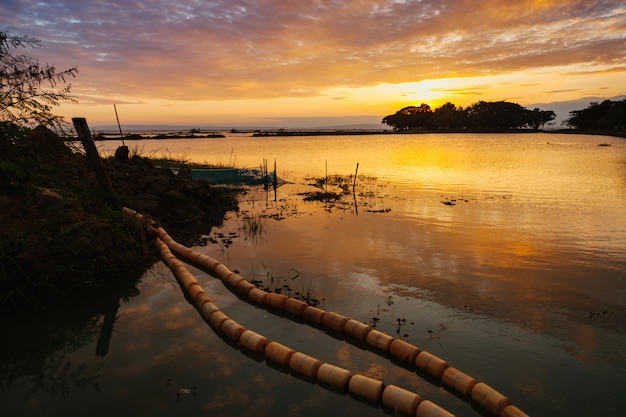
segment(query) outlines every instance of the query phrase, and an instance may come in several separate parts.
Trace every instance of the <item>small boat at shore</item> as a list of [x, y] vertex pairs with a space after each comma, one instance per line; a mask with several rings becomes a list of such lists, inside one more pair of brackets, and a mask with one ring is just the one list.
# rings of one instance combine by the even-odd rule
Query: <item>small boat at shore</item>
[[[272, 185], [275, 187], [283, 185], [288, 182], [281, 178], [277, 177], [274, 172], [268, 172], [264, 175], [260, 170], [252, 169], [226, 168], [191, 168], [190, 170], [192, 179], [197, 180], [207, 180], [210, 184], [221, 185]], [[171, 170], [178, 175], [179, 167], [170, 167]]]
[[265, 180], [258, 171], [249, 169], [227, 168], [191, 168], [191, 175], [194, 180], [204, 179], [211, 183], [220, 184], [245, 184], [247, 185], [263, 183]]

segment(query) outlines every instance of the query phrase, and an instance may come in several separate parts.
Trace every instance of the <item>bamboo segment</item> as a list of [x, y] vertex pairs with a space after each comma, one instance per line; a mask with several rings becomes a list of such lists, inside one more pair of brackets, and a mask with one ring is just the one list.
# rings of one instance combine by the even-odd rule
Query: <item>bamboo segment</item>
[[437, 378], [441, 378], [442, 374], [449, 366], [447, 362], [436, 356], [426, 351], [421, 351], [417, 356], [415, 362], [416, 366], [421, 369], [433, 376]]
[[184, 257], [184, 253], [186, 248], [182, 245], [172, 240], [171, 242], [171, 246], [169, 243], [168, 245], [173, 252], [178, 255]]
[[214, 312], [219, 311], [220, 311], [217, 305], [210, 301], [207, 301], [202, 304], [199, 308], [200, 313], [204, 320], [210, 323], [210, 317]]
[[479, 382], [472, 388], [471, 395], [472, 400], [481, 406], [481, 407], [495, 416], [500, 416], [501, 412], [510, 404], [509, 399], [485, 383]]
[[168, 246], [169, 248], [169, 243], [173, 240], [161, 226], [155, 228], [155, 231], [161, 240], [162, 239]]
[[420, 352], [419, 348], [411, 344], [399, 339], [395, 339], [391, 344], [389, 349], [389, 353], [393, 356], [399, 359], [408, 363], [413, 364], [417, 356]]
[[268, 293], [265, 303], [267, 305], [270, 307], [278, 309], [283, 309], [288, 297], [284, 295], [275, 293]]
[[476, 379], [468, 375], [453, 367], [449, 367], [443, 372], [442, 376], [442, 380], [443, 384], [453, 389], [459, 393], [466, 396], [470, 395], [474, 386], [476, 385], [477, 381]]
[[284, 366], [288, 368], [291, 357], [295, 354], [294, 350], [288, 347], [276, 342], [271, 342], [266, 346], [265, 353], [265, 357], [278, 364]]
[[509, 405], [504, 408], [499, 417], [527, 417], [529, 416], [515, 406], [513, 405]]
[[234, 289], [236, 288], [238, 284], [242, 281], [246, 280], [238, 274], [234, 273], [231, 273], [224, 281], [227, 285]]
[[189, 251], [189, 256], [186, 258], [194, 264], [196, 265], [200, 265], [198, 261], [201, 255], [199, 254], [201, 253], [195, 252], [195, 251], [191, 249], [190, 253]]
[[353, 374], [349, 370], [332, 365], [327, 363], [323, 363], [319, 368], [317, 373], [317, 377], [318, 381], [319, 381], [340, 389], [345, 390], [352, 375]]
[[387, 406], [397, 411], [410, 415], [415, 415], [418, 406], [421, 401], [420, 395], [394, 385], [387, 385], [382, 392], [382, 403]]
[[348, 392], [373, 401], [380, 401], [383, 388], [383, 382], [360, 374], [355, 374], [350, 378], [348, 386]]
[[421, 401], [417, 408], [416, 413], [416, 417], [456, 417], [444, 409], [435, 404], [428, 400], [423, 400], [425, 401]]
[[246, 329], [241, 335], [239, 339], [239, 344], [245, 348], [251, 351], [256, 353], [260, 353], [264, 352], [268, 343], [268, 339], [266, 337], [252, 331]]
[[220, 263], [215, 266], [214, 271], [218, 278], [225, 280], [232, 273], [224, 264]]
[[201, 255], [198, 260], [200, 266], [204, 267], [210, 271], [214, 271], [217, 266], [220, 262], [206, 255]]
[[234, 342], [238, 342], [242, 334], [246, 329], [238, 323], [231, 319], [226, 319], [221, 325], [220, 330], [223, 335]]
[[366, 341], [368, 333], [372, 330], [371, 326], [353, 319], [349, 319], [345, 324], [344, 329], [344, 333], [349, 336], [362, 341]]
[[196, 307], [201, 308], [204, 303], [213, 301], [211, 299], [205, 291], [199, 293], [195, 296], [193, 300], [196, 306]]
[[191, 300], [195, 300], [196, 296], [201, 293], [205, 293], [204, 289], [200, 286], [200, 284], [196, 281], [191, 285], [187, 288], [187, 292]]
[[302, 314], [303, 319], [310, 321], [319, 325], [323, 324], [323, 318], [325, 314], [325, 311], [312, 306], [307, 306], [303, 312], [303, 316]]
[[264, 305], [265, 304], [268, 293], [264, 291], [257, 288], [252, 288], [248, 294], [248, 298], [252, 301], [257, 303], [258, 304]]
[[255, 285], [245, 279], [244, 279], [238, 283], [235, 289], [236, 289], [237, 293], [244, 297], [248, 297], [249, 294], [252, 289], [256, 289]]
[[[222, 311], [218, 309], [210, 314], [209, 319], [209, 325], [217, 332], [221, 331], [220, 330], [221, 326], [228, 318]], [[209, 303], [205, 303], [205, 307], [207, 304]]]
[[163, 247], [167, 248], [165, 244], [161, 242], [161, 246], [158, 248], [160, 252], [163, 261], [167, 266], [171, 268], [173, 259], [175, 259], [175, 254], [174, 256], [168, 248], [166, 252], [165, 250], [164, 252]]
[[384, 333], [374, 329], [367, 334], [366, 341], [368, 344], [381, 350], [385, 352], [388, 352], [391, 345], [394, 340], [394, 338]]
[[175, 270], [177, 278], [178, 278], [180, 282], [182, 287], [185, 289], [189, 288], [192, 284], [197, 283], [196, 279], [195, 278], [183, 265], [182, 268], [178, 268]]
[[186, 259], [190, 259], [192, 256], [194, 251], [190, 248], [180, 244], [177, 245], [178, 250], [182, 257]]
[[284, 307], [285, 311], [286, 311], [299, 317], [301, 317], [305, 309], [307, 308], [308, 304], [300, 300], [292, 298], [288, 298], [285, 303]]
[[295, 352], [291, 357], [289, 361], [289, 368], [292, 370], [311, 378], [316, 378], [318, 370], [322, 363], [320, 360], [302, 353], [300, 352]]
[[327, 327], [338, 332], [343, 332], [345, 324], [348, 320], [345, 316], [339, 314], [334, 312], [326, 312], [322, 319], [322, 324]]

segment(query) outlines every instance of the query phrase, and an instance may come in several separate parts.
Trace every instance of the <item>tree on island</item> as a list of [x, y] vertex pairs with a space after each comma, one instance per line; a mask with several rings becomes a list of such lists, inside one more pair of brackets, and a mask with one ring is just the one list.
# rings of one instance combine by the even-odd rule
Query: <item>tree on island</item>
[[586, 131], [608, 130], [619, 131], [626, 131], [626, 98], [620, 101], [605, 100], [600, 103], [596, 102], [591, 102], [587, 108], [570, 112], [570, 118], [565, 121], [565, 124], [575, 129]]
[[449, 102], [439, 107], [433, 111], [428, 104], [423, 103], [419, 106], [412, 106], [406, 107], [393, 114], [383, 118], [382, 123], [389, 125], [395, 130], [411, 130], [415, 129], [440, 131], [464, 129], [507, 131], [518, 129], [527, 128], [538, 130], [556, 117], [554, 111], [544, 111], [538, 108], [529, 110], [517, 104], [504, 101], [492, 102], [481, 101], [465, 108], [457, 106]]
[[409, 130], [421, 126], [429, 126], [430, 124], [433, 112], [428, 104], [423, 103], [419, 106], [412, 106], [404, 107], [393, 115], [386, 116], [382, 121], [382, 123], [392, 126], [395, 130]]
[[71, 95], [71, 84], [57, 88], [60, 83], [66, 83], [67, 77], [75, 77], [78, 71], [76, 67], [61, 71], [57, 71], [55, 67], [47, 64], [43, 65], [37, 60], [29, 56], [11, 53], [13, 49], [39, 46], [40, 41], [32, 38], [11, 35], [7, 32], [0, 31], [0, 128], [7, 128], [13, 126], [19, 126], [34, 127], [38, 125], [42, 125], [55, 129], [64, 130], [66, 123], [63, 118], [52, 113], [52, 109], [63, 101], [76, 102], [75, 98]]

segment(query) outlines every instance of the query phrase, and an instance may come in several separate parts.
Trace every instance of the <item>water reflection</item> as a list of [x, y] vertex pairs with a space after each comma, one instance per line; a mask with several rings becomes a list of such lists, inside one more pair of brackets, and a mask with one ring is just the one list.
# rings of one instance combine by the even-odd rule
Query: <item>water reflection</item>
[[[210, 234], [216, 241], [197, 249], [219, 259], [249, 279], [270, 274], [297, 292], [311, 284], [322, 307], [369, 323], [448, 360], [451, 364], [505, 392], [530, 415], [621, 416], [626, 406], [622, 393], [626, 372], [626, 223], [626, 165], [619, 142], [607, 148], [570, 136], [520, 135], [512, 142], [487, 135], [469, 140], [462, 135], [397, 136], [378, 138], [254, 139], [239, 137], [181, 144], [158, 142], [157, 146], [183, 147], [189, 158], [204, 161], [211, 155], [235, 155], [244, 165], [257, 166], [260, 158], [277, 156], [279, 168], [292, 183], [268, 191], [250, 192], [240, 206], [246, 212], [230, 214], [223, 227]], [[380, 415], [388, 411], [323, 388], [249, 355], [216, 336], [187, 302], [168, 271], [159, 266], [137, 286], [142, 294], [133, 298], [118, 295], [104, 302], [87, 301], [39, 312], [18, 325], [5, 323], [10, 342], [0, 347], [0, 400], [10, 414], [65, 410], [62, 391], [77, 410], [94, 415], [128, 414], [175, 415]], [[373, 352], [302, 323], [243, 302], [210, 275], [191, 266], [192, 272], [219, 306], [242, 325], [333, 364], [412, 389], [459, 415], [476, 415], [467, 401], [451, 395], [414, 372], [403, 370]], [[350, 176], [359, 161], [359, 171], [378, 179], [340, 202], [304, 201], [301, 193], [314, 190], [304, 176], [322, 174], [325, 158], [332, 172]], [[256, 216], [262, 232], [245, 236], [245, 215]], [[194, 395], [176, 396], [176, 390], [195, 388]], [[64, 308], [84, 312], [75, 317]], [[33, 328], [34, 333], [20, 334], [24, 328]]]
[[25, 403], [43, 392], [66, 399], [75, 391], [92, 390], [97, 392], [99, 387], [97, 376], [102, 363], [88, 359], [78, 362], [67, 359], [67, 355], [87, 345], [92, 345], [92, 354], [103, 358], [109, 351], [120, 304], [138, 295], [137, 283], [138, 276], [114, 287], [103, 287], [98, 292], [86, 291], [46, 301], [33, 310], [15, 311], [5, 311], [0, 319], [4, 342], [0, 346], [0, 389], [7, 390], [28, 381], [24, 396]]

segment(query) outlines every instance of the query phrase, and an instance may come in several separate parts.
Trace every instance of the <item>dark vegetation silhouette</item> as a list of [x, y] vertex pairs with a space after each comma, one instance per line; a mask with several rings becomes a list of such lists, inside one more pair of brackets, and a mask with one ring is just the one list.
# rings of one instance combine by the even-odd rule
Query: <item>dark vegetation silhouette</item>
[[570, 117], [564, 123], [574, 129], [585, 131], [615, 131], [622, 132], [626, 131], [626, 98], [620, 101], [605, 100], [601, 102], [591, 102], [587, 108], [570, 112]]
[[36, 39], [23, 36], [15, 36], [0, 30], [0, 128], [6, 129], [17, 125], [31, 127], [43, 125], [63, 132], [68, 126], [62, 117], [53, 114], [52, 110], [62, 102], [77, 102], [71, 94], [71, 84], [64, 85], [67, 79], [75, 77], [78, 71], [76, 66], [59, 72], [53, 65], [41, 64], [34, 58], [18, 53], [19, 48], [33, 48], [39, 45], [40, 41]]
[[386, 124], [399, 131], [417, 130], [436, 131], [455, 131], [462, 130], [485, 131], [508, 131], [524, 129], [538, 130], [543, 128], [545, 124], [553, 120], [556, 116], [553, 111], [547, 111], [536, 108], [532, 110], [527, 109], [518, 104], [504, 101], [491, 102], [480, 101], [467, 107], [459, 107], [449, 102], [433, 110], [428, 104], [423, 103], [418, 106], [409, 106], [383, 118], [382, 123]]

